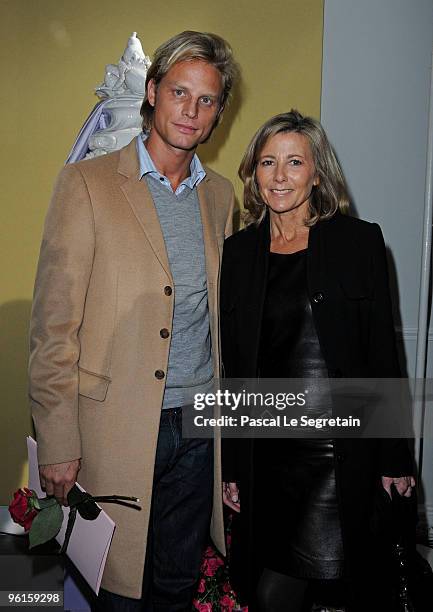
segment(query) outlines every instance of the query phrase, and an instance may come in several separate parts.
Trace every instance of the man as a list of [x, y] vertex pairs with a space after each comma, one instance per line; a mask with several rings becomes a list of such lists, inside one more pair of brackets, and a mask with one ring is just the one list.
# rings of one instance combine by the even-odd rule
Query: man
[[30, 393], [38, 446], [41, 481], [48, 495], [54, 495], [63, 503], [76, 478], [93, 494], [118, 494], [139, 496], [142, 511], [114, 504], [105, 509], [117, 524], [104, 575], [99, 607], [104, 610], [189, 611], [210, 521], [213, 497], [212, 535], [217, 546], [224, 552], [219, 445], [205, 440], [181, 440], [181, 408], [190, 402], [193, 393], [206, 391], [219, 371], [218, 291], [220, 262], [224, 237], [230, 234], [234, 201], [233, 188], [227, 180], [202, 166], [194, 150], [209, 138], [224, 108], [237, 71], [229, 45], [217, 35], [184, 31], [159, 47], [147, 76], [145, 97], [142, 108], [144, 133], [119, 152], [66, 166], [59, 175], [46, 221], [35, 288], [31, 328]]

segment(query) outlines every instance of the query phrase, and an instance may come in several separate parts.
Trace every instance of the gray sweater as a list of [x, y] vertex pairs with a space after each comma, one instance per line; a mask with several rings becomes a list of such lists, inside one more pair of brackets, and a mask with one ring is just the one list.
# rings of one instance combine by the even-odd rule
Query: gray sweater
[[207, 294], [207, 283], [202, 226], [197, 189], [186, 188], [177, 196], [152, 177], [146, 176], [146, 181], [151, 193], [158, 214], [173, 278], [175, 296], [174, 313], [170, 341], [170, 350], [163, 409], [184, 405], [192, 403], [194, 393], [208, 392], [212, 386], [213, 370]]

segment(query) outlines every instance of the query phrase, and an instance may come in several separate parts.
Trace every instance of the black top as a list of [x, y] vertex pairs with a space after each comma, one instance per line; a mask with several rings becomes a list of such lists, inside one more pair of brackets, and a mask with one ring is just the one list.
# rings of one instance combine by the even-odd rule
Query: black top
[[306, 265], [307, 249], [290, 254], [270, 253], [267, 289], [262, 322], [259, 373], [262, 378], [328, 378], [328, 371], [320, 348], [312, 315], [311, 307], [307, 292]]

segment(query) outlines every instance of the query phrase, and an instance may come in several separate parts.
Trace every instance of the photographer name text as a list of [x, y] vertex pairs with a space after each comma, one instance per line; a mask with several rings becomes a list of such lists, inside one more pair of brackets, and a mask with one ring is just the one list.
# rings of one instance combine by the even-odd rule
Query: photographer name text
[[329, 417], [314, 418], [310, 416], [304, 415], [299, 418], [290, 417], [287, 415], [277, 415], [270, 417], [266, 417], [254, 418], [247, 415], [238, 416], [222, 416], [214, 418], [205, 417], [197, 414], [194, 418], [194, 425], [197, 427], [227, 427], [231, 428], [244, 427], [267, 427], [272, 428], [279, 427], [288, 428], [305, 427], [319, 429], [330, 427], [344, 428], [349, 427], [359, 428], [361, 425], [361, 419], [350, 416], [346, 418], [338, 417]]

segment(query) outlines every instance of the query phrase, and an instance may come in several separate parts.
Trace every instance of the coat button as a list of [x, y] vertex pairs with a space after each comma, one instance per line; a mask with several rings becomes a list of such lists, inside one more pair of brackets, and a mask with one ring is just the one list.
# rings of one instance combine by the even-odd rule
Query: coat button
[[172, 288], [169, 286], [165, 286], [164, 291], [165, 295], [167, 296], [171, 296], [172, 294]]
[[160, 334], [161, 338], [165, 338], [164, 339], [168, 338], [170, 334], [169, 333], [168, 329], [164, 328], [160, 330]]
[[164, 371], [160, 370], [156, 370], [155, 372], [155, 376], [158, 380], [162, 380], [165, 376], [165, 375]]
[[345, 453], [341, 452], [337, 453], [337, 461], [341, 463], [345, 461], [346, 457]]
[[313, 301], [316, 303], [320, 303], [324, 301], [324, 294], [321, 292], [316, 292], [313, 297]]

